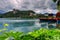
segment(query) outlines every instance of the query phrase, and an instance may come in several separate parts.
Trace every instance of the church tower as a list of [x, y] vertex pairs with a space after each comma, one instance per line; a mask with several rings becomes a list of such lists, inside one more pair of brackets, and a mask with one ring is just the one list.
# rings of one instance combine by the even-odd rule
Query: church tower
[[13, 9], [13, 14], [16, 14], [17, 10], [16, 12], [16, 9]]

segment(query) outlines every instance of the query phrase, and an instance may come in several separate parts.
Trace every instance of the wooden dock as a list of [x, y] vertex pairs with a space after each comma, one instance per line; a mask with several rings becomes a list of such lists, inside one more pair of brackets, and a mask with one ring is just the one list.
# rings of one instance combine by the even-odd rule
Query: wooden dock
[[41, 20], [60, 20], [60, 18], [38, 18]]

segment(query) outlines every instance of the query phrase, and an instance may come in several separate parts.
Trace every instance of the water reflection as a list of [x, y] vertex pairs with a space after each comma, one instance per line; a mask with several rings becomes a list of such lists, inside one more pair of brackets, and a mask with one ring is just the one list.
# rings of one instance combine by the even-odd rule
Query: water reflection
[[2, 25], [7, 24], [9, 24], [9, 26], [5, 28], [9, 29], [8, 30], [8, 31], [12, 30], [17, 31], [26, 32], [33, 31], [35, 29], [39, 29], [41, 27], [38, 19], [33, 19], [29, 20], [31, 19], [27, 20], [28, 19], [22, 20], [10, 20], [4, 19], [6, 20], [1, 20], [0, 23], [0, 27], [1, 25], [0, 29], [1, 27], [3, 30], [4, 26]]
[[51, 30], [51, 28], [56, 28], [57, 22], [57, 20], [49, 20], [48, 22], [48, 26]]
[[0, 29], [3, 29], [5, 27], [3, 26], [5, 23], [10, 25], [7, 27], [6, 27], [8, 30], [9, 32], [11, 30], [24, 32], [29, 32], [35, 30], [37, 30], [41, 28], [55, 28], [56, 26], [56, 22], [52, 23], [51, 24], [52, 21], [50, 19], [50, 23], [48, 20], [44, 20], [34, 19], [31, 20], [30, 18], [29, 20], [25, 19], [26, 20], [6, 20], [0, 21]]

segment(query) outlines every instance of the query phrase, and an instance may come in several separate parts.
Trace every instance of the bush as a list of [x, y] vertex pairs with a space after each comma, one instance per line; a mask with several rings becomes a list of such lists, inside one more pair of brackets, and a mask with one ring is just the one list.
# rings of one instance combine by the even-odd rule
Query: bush
[[0, 35], [0, 40], [12, 40], [10, 39], [15, 40], [60, 40], [60, 30], [58, 29], [38, 29], [40, 30], [36, 30], [32, 32], [30, 32], [26, 34], [25, 34], [21, 32], [16, 32], [12, 31], [8, 32], [5, 32]]

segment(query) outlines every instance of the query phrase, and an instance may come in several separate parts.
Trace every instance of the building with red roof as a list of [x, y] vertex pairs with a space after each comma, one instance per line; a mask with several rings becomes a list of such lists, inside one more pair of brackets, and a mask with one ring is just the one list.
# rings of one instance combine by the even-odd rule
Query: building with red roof
[[57, 12], [56, 17], [59, 21], [60, 19], [60, 12]]
[[60, 17], [60, 12], [57, 12], [56, 17]]

